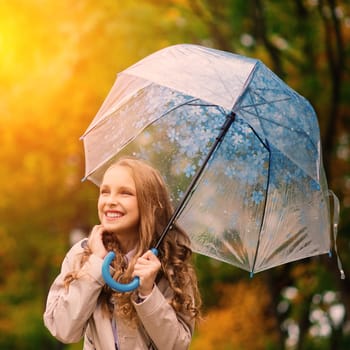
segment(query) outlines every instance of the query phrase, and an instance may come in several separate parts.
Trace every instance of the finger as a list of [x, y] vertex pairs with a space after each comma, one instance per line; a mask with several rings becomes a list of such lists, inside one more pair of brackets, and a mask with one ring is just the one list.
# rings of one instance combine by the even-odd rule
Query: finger
[[136, 263], [134, 269], [144, 269], [152, 265], [153, 263], [150, 261], [146, 259], [140, 258], [139, 258]]
[[149, 250], [145, 252], [141, 257], [146, 259], [149, 260], [154, 260], [152, 261], [158, 260], [157, 256], [150, 250]]
[[107, 253], [107, 251], [104, 246], [102, 238], [103, 238], [104, 227], [101, 225], [95, 225], [92, 230], [89, 237], [88, 242], [89, 248], [91, 249], [92, 253], [102, 258], [104, 258]]
[[90, 237], [92, 237], [101, 236], [103, 231], [103, 226], [101, 225], [95, 225], [92, 229], [90, 233]]
[[139, 266], [135, 268], [132, 274], [133, 277], [137, 276], [140, 278], [141, 282], [142, 280], [152, 278], [152, 282], [154, 280], [157, 274], [158, 270], [155, 266], [149, 267], [151, 266], [146, 267], [142, 266]]
[[151, 268], [157, 270], [160, 268], [161, 264], [158, 258], [154, 256], [155, 257], [145, 256], [147, 257], [141, 256], [143, 257], [138, 258], [134, 267], [134, 269], [139, 269], [137, 268], [143, 269], [147, 269]]
[[160, 265], [160, 261], [156, 258], [146, 257], [140, 257], [137, 261], [136, 265], [143, 266], [156, 266]]

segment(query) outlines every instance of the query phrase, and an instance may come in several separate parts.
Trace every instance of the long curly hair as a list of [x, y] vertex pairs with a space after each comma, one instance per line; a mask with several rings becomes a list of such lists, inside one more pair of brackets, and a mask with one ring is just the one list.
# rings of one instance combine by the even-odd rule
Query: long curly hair
[[[110, 166], [125, 166], [131, 170], [136, 187], [136, 191], [140, 215], [139, 238], [134, 255], [129, 262], [122, 253], [117, 237], [110, 233], [105, 233], [103, 239], [107, 251], [114, 251], [116, 256], [112, 263], [114, 270], [113, 278], [119, 282], [125, 283], [130, 282], [136, 260], [157, 243], [160, 236], [171, 218], [173, 211], [167, 186], [158, 171], [143, 161], [129, 157], [123, 157]], [[188, 235], [174, 223], [158, 248], [161, 269], [156, 279], [165, 278], [169, 283], [170, 287], [173, 291], [173, 296], [170, 302], [175, 311], [192, 318], [199, 319], [200, 315], [201, 300], [195, 270], [192, 263], [192, 252], [190, 248], [190, 240]], [[100, 301], [104, 311], [111, 316], [114, 312], [119, 316], [132, 320], [136, 318], [136, 313], [131, 300], [133, 293], [118, 293], [105, 285], [100, 296]], [[86, 246], [80, 262], [81, 267], [91, 254], [90, 248]], [[65, 282], [67, 287], [72, 280], [78, 278], [79, 274], [71, 273], [66, 276]]]

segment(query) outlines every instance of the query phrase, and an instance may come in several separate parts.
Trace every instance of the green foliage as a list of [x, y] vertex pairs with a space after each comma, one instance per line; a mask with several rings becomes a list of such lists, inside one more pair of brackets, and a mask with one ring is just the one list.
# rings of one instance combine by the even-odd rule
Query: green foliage
[[[124, 1], [106, 0], [97, 1], [89, 0], [69, 1], [16, 0], [0, 3], [0, 82], [1, 133], [0, 261], [0, 349], [58, 349], [62, 346], [50, 336], [43, 326], [42, 317], [47, 291], [70, 244], [69, 235], [74, 228], [82, 228], [86, 232], [97, 222], [96, 211], [97, 188], [89, 183], [80, 183], [84, 173], [84, 159], [80, 137], [100, 106], [115, 79], [116, 73], [150, 53], [168, 45], [185, 42], [200, 44], [259, 58], [296, 90], [309, 99], [318, 113], [329, 183], [341, 200], [341, 216], [338, 247], [347, 275], [350, 270], [350, 257], [348, 249], [350, 230], [350, 167], [349, 76], [348, 65], [350, 49], [349, 3], [338, 0], [336, 9], [332, 1], [227, 0], [216, 2], [201, 0]], [[245, 329], [245, 333], [234, 330], [234, 338], [225, 343], [226, 334], [218, 332], [209, 336], [218, 338], [215, 347], [219, 349], [232, 348], [258, 349], [249, 343], [249, 335], [256, 338], [264, 349], [285, 348], [286, 333], [282, 326], [290, 320], [305, 331], [299, 345], [299, 349], [347, 349], [350, 345], [349, 333], [340, 329], [325, 337], [313, 337], [306, 331], [312, 326], [308, 320], [311, 310], [320, 307], [327, 309], [329, 305], [314, 304], [315, 296], [323, 296], [328, 291], [333, 291], [350, 314], [349, 281], [339, 281], [335, 258], [315, 258], [263, 272], [258, 284], [264, 291], [264, 298], [255, 298], [260, 293], [255, 289], [256, 277], [250, 280], [247, 272], [201, 256], [194, 256], [209, 324], [217, 316], [221, 319], [220, 329], [231, 329], [232, 321], [243, 314], [244, 322], [234, 324]], [[264, 334], [253, 333], [257, 324], [269, 325], [273, 337], [263, 340]], [[282, 292], [292, 286], [298, 291], [296, 299], [285, 299]], [[207, 335], [204, 327], [197, 330], [194, 345]], [[257, 310], [253, 323], [243, 312], [253, 312], [255, 304]], [[287, 312], [279, 311], [283, 301], [287, 301]], [[65, 348], [70, 350], [83, 348], [80, 343]]]

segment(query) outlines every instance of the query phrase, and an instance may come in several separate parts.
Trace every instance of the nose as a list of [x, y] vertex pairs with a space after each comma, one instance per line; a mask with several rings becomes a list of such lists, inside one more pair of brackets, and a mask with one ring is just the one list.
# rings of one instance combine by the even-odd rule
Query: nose
[[110, 194], [107, 199], [106, 202], [108, 205], [112, 206], [116, 206], [118, 203], [118, 196], [115, 194]]

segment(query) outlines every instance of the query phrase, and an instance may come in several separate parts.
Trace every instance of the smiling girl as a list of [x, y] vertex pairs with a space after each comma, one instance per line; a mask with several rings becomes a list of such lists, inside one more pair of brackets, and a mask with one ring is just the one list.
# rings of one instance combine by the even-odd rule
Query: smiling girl
[[[190, 241], [185, 232], [175, 225], [165, 237], [158, 249], [159, 259], [148, 249], [155, 245], [171, 217], [173, 210], [167, 188], [159, 173], [145, 162], [131, 158], [123, 158], [108, 168], [103, 177], [98, 200], [98, 213], [100, 224], [93, 227], [88, 239], [78, 242], [67, 254], [62, 264], [61, 271], [49, 291], [44, 318], [45, 325], [56, 338], [65, 343], [77, 342], [84, 336], [84, 350], [121, 350], [156, 349], [161, 350], [188, 349], [193, 333], [195, 322], [199, 317], [200, 299], [195, 272], [191, 263]], [[111, 266], [113, 278], [120, 282], [129, 282], [135, 275], [141, 279], [139, 287], [135, 292], [125, 293], [115, 292], [106, 285], [102, 277], [102, 264], [104, 258], [111, 249], [117, 255]]]

